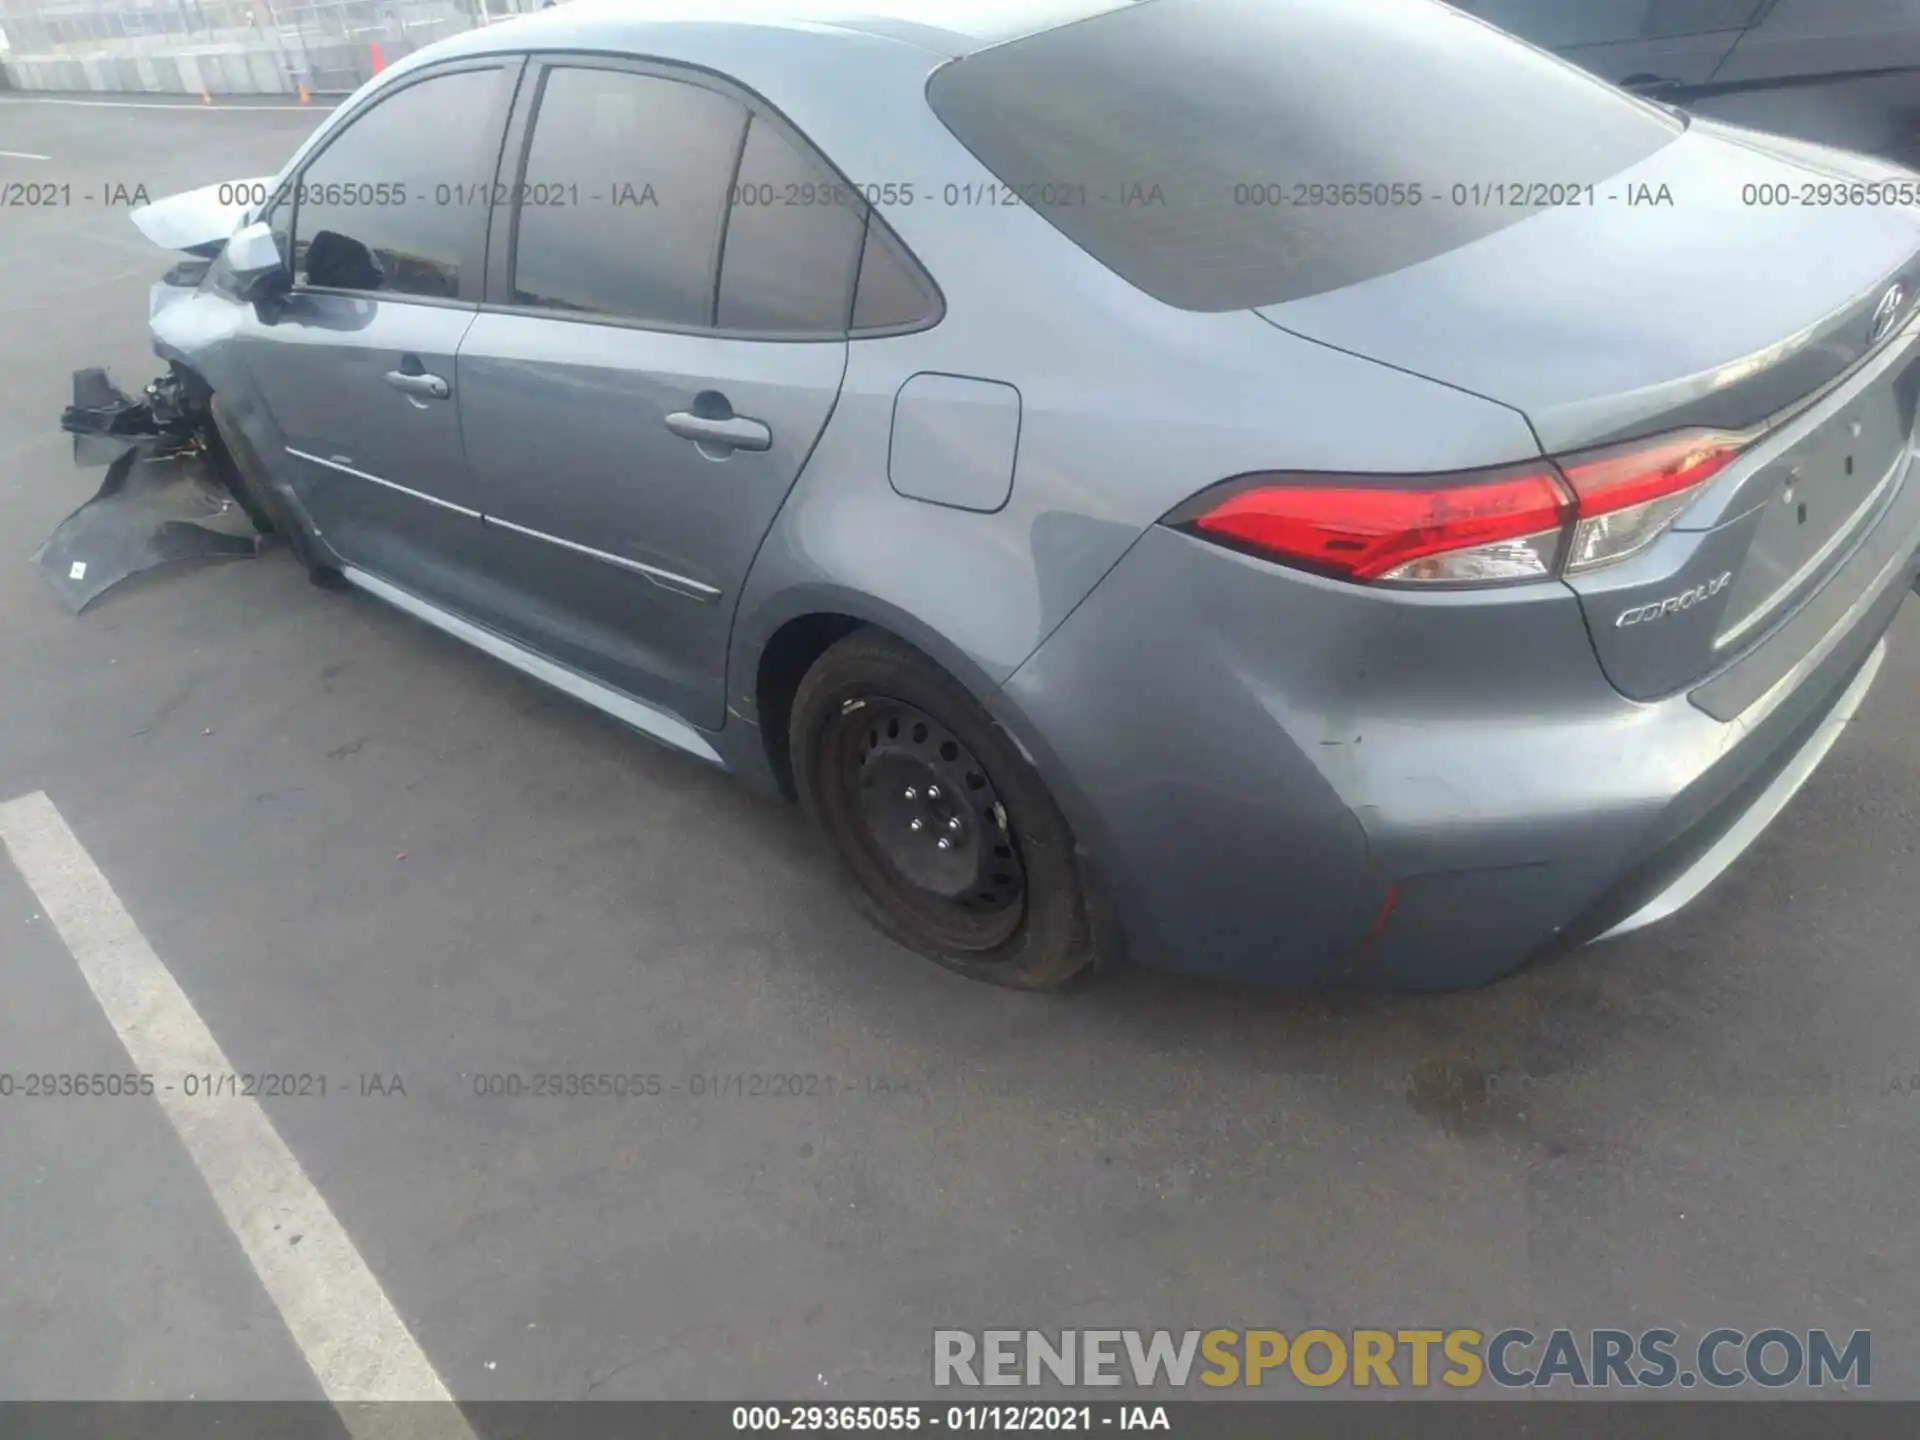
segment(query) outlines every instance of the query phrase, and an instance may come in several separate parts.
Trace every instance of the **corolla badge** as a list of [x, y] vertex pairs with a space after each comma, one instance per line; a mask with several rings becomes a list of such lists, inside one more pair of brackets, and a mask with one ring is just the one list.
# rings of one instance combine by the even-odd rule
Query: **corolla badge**
[[1908, 297], [1904, 285], [1896, 283], [1888, 289], [1879, 302], [1872, 317], [1869, 344], [1877, 344], [1890, 333], [1898, 319]]
[[1615, 628], [1624, 628], [1665, 618], [1670, 615], [1687, 611], [1719, 594], [1729, 585], [1732, 578], [1730, 570], [1709, 581], [1664, 599], [1625, 610], [1615, 619]]

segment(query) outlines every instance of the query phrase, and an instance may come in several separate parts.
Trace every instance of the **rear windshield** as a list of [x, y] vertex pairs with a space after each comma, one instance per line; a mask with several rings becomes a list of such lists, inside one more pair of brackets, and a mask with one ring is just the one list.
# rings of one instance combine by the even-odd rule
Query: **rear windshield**
[[1105, 265], [1157, 299], [1188, 310], [1217, 311], [1280, 303], [1357, 283], [1431, 258], [1527, 218], [1540, 204], [1609, 204], [1603, 182], [1673, 141], [1684, 123], [1435, 0], [1146, 0], [1131, 6], [972, 54], [935, 72], [927, 91], [936, 114], [1007, 188]]

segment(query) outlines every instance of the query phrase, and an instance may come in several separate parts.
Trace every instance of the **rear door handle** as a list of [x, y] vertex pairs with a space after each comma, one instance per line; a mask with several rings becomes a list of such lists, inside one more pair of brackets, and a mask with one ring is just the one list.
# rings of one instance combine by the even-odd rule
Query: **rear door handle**
[[1651, 74], [1637, 74], [1627, 78], [1621, 82], [1622, 87], [1639, 96], [1657, 100], [1667, 100], [1685, 88], [1684, 82], [1675, 78]]
[[737, 415], [720, 418], [699, 415], [688, 411], [669, 413], [664, 419], [665, 428], [676, 435], [693, 442], [757, 452], [770, 449], [772, 438], [770, 427], [760, 420]]
[[394, 389], [412, 396], [422, 396], [438, 399], [447, 399], [450, 395], [450, 385], [443, 377], [426, 373], [410, 374], [403, 370], [394, 370], [385, 373], [386, 382]]

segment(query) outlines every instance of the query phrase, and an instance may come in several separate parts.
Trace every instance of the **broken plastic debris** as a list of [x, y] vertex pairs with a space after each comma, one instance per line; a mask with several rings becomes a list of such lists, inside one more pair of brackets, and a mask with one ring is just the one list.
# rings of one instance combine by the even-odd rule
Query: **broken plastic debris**
[[61, 428], [75, 435], [74, 458], [82, 465], [111, 463], [128, 443], [138, 445], [149, 455], [169, 454], [196, 446], [199, 430], [197, 411], [178, 376], [171, 374], [151, 382], [138, 402], [112, 384], [104, 369], [96, 367], [75, 371], [72, 378], [73, 401], [61, 415]]
[[61, 600], [76, 614], [110, 588], [139, 573], [188, 561], [253, 557], [265, 547], [265, 537], [206, 460], [202, 410], [175, 373], [147, 385], [145, 401], [136, 401], [113, 386], [101, 369], [74, 372], [74, 402], [61, 416], [61, 426], [75, 436], [75, 462], [84, 465], [107, 463], [107, 472], [95, 496], [64, 520], [32, 558]]
[[264, 548], [266, 539], [226, 490], [197, 466], [172, 460], [144, 460], [137, 448], [127, 448], [110, 467], [98, 494], [64, 520], [32, 558], [65, 606], [76, 614], [116, 584], [145, 571], [192, 561], [254, 557]]

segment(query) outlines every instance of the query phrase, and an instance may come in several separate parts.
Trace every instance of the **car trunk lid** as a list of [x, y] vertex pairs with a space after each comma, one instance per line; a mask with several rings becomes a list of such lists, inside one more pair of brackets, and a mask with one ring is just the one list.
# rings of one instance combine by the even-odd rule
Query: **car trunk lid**
[[1891, 286], [1904, 280], [1908, 306], [1920, 288], [1920, 177], [1879, 181], [1819, 147], [1770, 147], [1752, 133], [1696, 120], [1685, 135], [1606, 180], [1587, 185], [1517, 183], [1490, 176], [1445, 186], [1431, 203], [1514, 209], [1551, 199], [1522, 220], [1392, 274], [1257, 310], [1287, 331], [1394, 365], [1516, 407], [1526, 414], [1550, 454], [1695, 424], [1742, 430], [1795, 404], [1856, 365], [1871, 347], [1874, 313]]
[[1920, 180], [1833, 152], [1696, 122], [1687, 135], [1568, 204], [1546, 208], [1474, 242], [1387, 276], [1258, 311], [1278, 327], [1509, 404], [1526, 414], [1547, 454], [1558, 456], [1694, 428], [1739, 433], [1749, 442], [1741, 458], [1712, 480], [1662, 539], [1633, 559], [1574, 578], [1602, 666], [1624, 694], [1646, 700], [1683, 689], [1741, 658], [1833, 577], [1891, 501], [1911, 466], [1920, 365]]
[[1715, 656], [1734, 657], [1781, 615], [1819, 586], [1839, 565], [1905, 476], [1914, 435], [1916, 387], [1920, 372], [1912, 343], [1902, 343], [1899, 362], [1879, 367], [1836, 388], [1829, 401], [1810, 408], [1800, 423], [1789, 422], [1756, 452], [1747, 475], [1724, 501], [1701, 516], [1683, 516], [1679, 530], [1706, 532], [1752, 505], [1752, 536], [1740, 566], [1729, 582], [1714, 641]]

